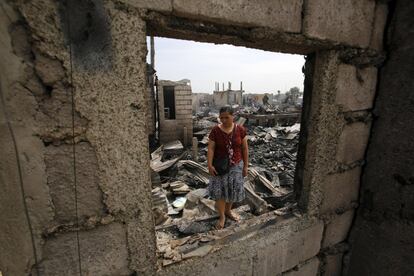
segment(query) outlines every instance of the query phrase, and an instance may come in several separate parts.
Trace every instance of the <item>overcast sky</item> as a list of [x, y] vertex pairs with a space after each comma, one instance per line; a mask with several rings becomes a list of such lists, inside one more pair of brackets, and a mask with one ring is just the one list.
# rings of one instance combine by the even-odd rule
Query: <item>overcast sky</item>
[[172, 80], [190, 79], [193, 92], [197, 92], [212, 93], [215, 87], [215, 82], [220, 82], [220, 90], [224, 81], [226, 89], [228, 81], [232, 82], [232, 89], [240, 89], [240, 81], [243, 81], [243, 89], [248, 93], [276, 93], [278, 89], [283, 93], [295, 86], [299, 87], [302, 92], [303, 88], [303, 82], [304, 78], [301, 70], [304, 63], [304, 56], [270, 52], [224, 44], [217, 45], [215, 44], [173, 39], [161, 38], [155, 37], [155, 67], [159, 79]]

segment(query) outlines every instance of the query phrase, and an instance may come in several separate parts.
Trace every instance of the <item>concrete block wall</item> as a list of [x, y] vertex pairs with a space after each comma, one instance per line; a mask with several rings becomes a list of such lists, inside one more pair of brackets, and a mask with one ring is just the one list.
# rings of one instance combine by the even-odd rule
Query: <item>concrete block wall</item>
[[[375, 119], [372, 124], [372, 133], [370, 138], [366, 156], [366, 163], [361, 177], [360, 206], [357, 210], [352, 229], [347, 241], [350, 245], [350, 251], [345, 257], [348, 261], [343, 270], [349, 275], [414, 275], [414, 262], [412, 262], [414, 249], [414, 161], [413, 157], [414, 147], [412, 140], [414, 133], [414, 104], [413, 100], [414, 83], [412, 79], [413, 74], [414, 46], [414, 34], [412, 30], [414, 19], [411, 15], [414, 13], [414, 2], [407, 0], [397, 0], [391, 5], [386, 39], [384, 41], [384, 48], [388, 50], [387, 61], [379, 71], [377, 90], [373, 111]], [[375, 12], [382, 14], [387, 13], [385, 5], [378, 5]], [[383, 21], [377, 20], [378, 26], [384, 25]], [[377, 40], [377, 44], [382, 44], [383, 40]]]
[[316, 54], [313, 77], [312, 100], [310, 104], [310, 109], [305, 161], [307, 169], [304, 170], [304, 177], [302, 194], [299, 202], [308, 212], [319, 217], [325, 224], [320, 255], [322, 275], [342, 275], [342, 256], [347, 250], [347, 246], [340, 246], [347, 238], [354, 216], [354, 209], [358, 207], [361, 167], [364, 162], [366, 148], [370, 132], [372, 117], [370, 109], [372, 106], [375, 92], [376, 76], [376, 68], [372, 65], [366, 65], [362, 70], [357, 63], [351, 64], [341, 51], [324, 51]]
[[[257, 231], [224, 246], [221, 250], [201, 258], [184, 260], [181, 265], [173, 266], [169, 266], [160, 271], [158, 275], [189, 275], [193, 274], [202, 275], [209, 275], [213, 272], [219, 275], [231, 274], [238, 275], [282, 275], [283, 272], [288, 273], [301, 273], [312, 272], [317, 273], [319, 265], [319, 261], [315, 256], [320, 250], [321, 242], [323, 231], [323, 223], [306, 217], [299, 218], [290, 218], [279, 222], [267, 228], [263, 231]], [[295, 274], [298, 275], [307, 275], [305, 274]]]
[[148, 94], [146, 100], [148, 108], [147, 123], [148, 133], [151, 134], [155, 134], [155, 107], [154, 102], [155, 104], [155, 98], [153, 92], [151, 88], [148, 88], [147, 91]]
[[[176, 115], [174, 120], [169, 120], [165, 119], [164, 112], [160, 113], [160, 139], [161, 143], [165, 143], [176, 140], [180, 140], [184, 144], [185, 140], [187, 142], [187, 146], [191, 145], [192, 137], [193, 133], [192, 110], [192, 97], [191, 86], [185, 85], [180, 85], [176, 82], [163, 80], [158, 82], [159, 104], [159, 110], [163, 110], [164, 106], [163, 90], [163, 86], [174, 86], [175, 100], [175, 115]], [[187, 136], [184, 138], [185, 127], [186, 129]]]
[[[191, 86], [175, 86], [176, 104], [176, 111], [177, 129], [179, 133], [180, 140], [184, 142], [184, 141], [188, 142], [186, 146], [191, 145], [192, 141], [193, 133], [192, 107], [192, 95]], [[184, 137], [184, 128], [186, 128], [187, 135], [188, 136]], [[181, 134], [180, 132], [181, 129]]]
[[243, 93], [241, 92], [237, 92], [235, 93], [236, 95], [236, 103], [240, 105], [242, 105], [243, 101], [243, 96], [242, 98]]
[[192, 105], [193, 113], [196, 113], [200, 111], [200, 103], [201, 101], [205, 102], [210, 106], [214, 105], [213, 104], [213, 94], [203, 93], [192, 93]]
[[[55, 1], [0, 2], [1, 38], [0, 80], [1, 90], [1, 162], [0, 177], [1, 189], [0, 268], [3, 275], [78, 275], [80, 253], [83, 275], [129, 275], [134, 271], [151, 271], [155, 261], [155, 239], [151, 206], [147, 120], [145, 56], [146, 52], [145, 22], [137, 16], [128, 16], [128, 11], [117, 8], [111, 1], [96, 1], [96, 6], [78, 5], [71, 0], [64, 9]], [[81, 42], [75, 38], [78, 32], [87, 33], [90, 39]], [[69, 34], [65, 13], [69, 11], [73, 33]], [[82, 24], [88, 13], [91, 17], [91, 29]], [[129, 28], [134, 29], [134, 35], [125, 36], [120, 33]], [[72, 38], [72, 57], [67, 46], [68, 37]], [[95, 43], [108, 46], [99, 53]]]
[[[0, 265], [5, 275], [27, 275], [35, 270], [35, 254], [45, 275], [54, 275], [77, 268], [80, 254], [84, 272], [95, 275], [126, 275], [136, 272], [145, 275], [153, 275], [156, 269], [155, 240], [151, 204], [147, 123], [148, 103], [145, 97], [147, 90], [145, 62], [147, 33], [218, 43], [228, 43], [267, 50], [304, 54], [314, 53], [311, 93], [304, 156], [303, 179], [299, 200], [303, 215], [264, 227], [248, 237], [230, 242], [217, 251], [202, 258], [189, 259], [161, 270], [160, 275], [216, 274], [255, 275], [333, 275], [342, 269], [342, 256], [347, 250], [346, 239], [357, 203], [360, 175], [371, 124], [371, 109], [376, 85], [376, 67], [381, 57], [383, 29], [388, 8], [383, 2], [368, 0], [325, 1], [324, 6], [318, 0], [264, 1], [252, 5], [250, 0], [237, 5], [228, 1], [151, 1], [119, 0], [93, 1], [95, 5], [73, 5], [61, 10], [53, 0], [34, 0], [14, 3], [2, 2], [1, 17], [1, 77], [2, 109], [1, 118], [2, 140], [1, 179], [7, 193], [0, 193], [1, 210], [1, 236]], [[191, 115], [191, 92], [177, 87], [180, 123], [163, 126], [173, 130], [189, 123]], [[70, 171], [77, 175], [79, 228], [73, 218], [74, 177], [70, 178]], [[63, 11], [70, 12], [74, 33], [68, 34]], [[68, 37], [75, 41], [71, 57], [67, 43]], [[90, 38], [84, 41], [74, 34], [87, 32]], [[93, 28], [82, 22], [89, 12]], [[109, 45], [98, 53], [98, 45]], [[110, 263], [107, 256], [116, 256]], [[18, 167], [19, 162], [22, 168], [20, 177]], [[125, 30], [134, 29], [125, 36]], [[73, 141], [76, 159], [73, 158]], [[17, 153], [12, 150], [17, 145]]]
[[213, 102], [216, 107], [219, 107], [227, 105], [228, 101], [227, 93], [223, 92], [214, 92], [213, 97]]
[[215, 91], [213, 94], [213, 101], [215, 106], [219, 108], [226, 105], [230, 105], [237, 104], [241, 105], [243, 101], [242, 96], [242, 92], [232, 91]]

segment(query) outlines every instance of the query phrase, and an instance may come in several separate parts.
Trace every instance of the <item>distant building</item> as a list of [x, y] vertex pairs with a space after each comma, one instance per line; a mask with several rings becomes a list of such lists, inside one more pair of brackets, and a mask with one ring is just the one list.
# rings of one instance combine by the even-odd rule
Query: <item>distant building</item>
[[243, 97], [243, 105], [252, 106], [269, 104], [273, 104], [275, 96], [271, 93], [267, 93], [257, 94], [250, 93], [248, 94], [244, 94]]
[[243, 95], [244, 91], [242, 88], [242, 84], [241, 82], [240, 89], [241, 90], [232, 90], [231, 87], [231, 82], [228, 82], [228, 86], [227, 90], [224, 90], [224, 83], [223, 86], [223, 90], [220, 91], [219, 83], [216, 83], [216, 86], [214, 91], [213, 92], [213, 102], [216, 107], [219, 107], [227, 105], [242, 105], [243, 103]]
[[202, 111], [203, 107], [204, 109], [207, 108], [211, 107], [214, 105], [213, 100], [213, 94], [205, 93], [192, 93], [192, 99], [193, 113], [196, 113]]
[[158, 98], [159, 126], [159, 138], [161, 143], [165, 143], [176, 140], [180, 140], [186, 147], [192, 143], [193, 128], [192, 115], [192, 94], [190, 81], [186, 79], [178, 81], [158, 80], [157, 84]]

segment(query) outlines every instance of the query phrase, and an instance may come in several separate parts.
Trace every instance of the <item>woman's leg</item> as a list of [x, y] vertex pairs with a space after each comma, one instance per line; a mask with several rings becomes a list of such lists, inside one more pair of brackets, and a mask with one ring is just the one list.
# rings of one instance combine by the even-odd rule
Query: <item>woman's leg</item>
[[226, 202], [225, 205], [225, 215], [231, 219], [237, 222], [241, 219], [240, 218], [239, 215], [232, 211], [232, 206], [233, 202]]
[[224, 228], [225, 220], [225, 209], [226, 203], [224, 199], [221, 199], [216, 201], [216, 204], [215, 204], [220, 217], [218, 223], [216, 224], [216, 228], [218, 229], [222, 229]]

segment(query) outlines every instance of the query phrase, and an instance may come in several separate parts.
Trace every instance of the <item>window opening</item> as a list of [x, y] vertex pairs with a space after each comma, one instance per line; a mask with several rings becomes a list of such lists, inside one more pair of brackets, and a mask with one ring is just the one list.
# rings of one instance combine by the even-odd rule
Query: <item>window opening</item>
[[[212, 128], [219, 123], [219, 108], [229, 104], [234, 110], [235, 123], [246, 128], [249, 150], [249, 172], [244, 181], [245, 200], [233, 204], [233, 210], [241, 217], [241, 223], [236, 223], [227, 217], [220, 239], [228, 237], [243, 225], [265, 223], [275, 212], [289, 217], [296, 208], [294, 185], [302, 108], [304, 78], [302, 70], [305, 61], [304, 56], [276, 53], [227, 45], [215, 45], [175, 39], [155, 38], [155, 53], [158, 62], [154, 67], [154, 58], [151, 59], [152, 72], [156, 72], [156, 89], [148, 89], [157, 93], [163, 93], [163, 105], [164, 119], [159, 117], [159, 140], [158, 147], [153, 149], [151, 155], [153, 212], [156, 224], [157, 246], [161, 262], [166, 265], [179, 261], [186, 253], [190, 254], [204, 243], [187, 242], [204, 236], [205, 243], [214, 243], [216, 239], [208, 240], [210, 230], [214, 230], [218, 217], [214, 200], [208, 195], [209, 175], [207, 167], [207, 151], [208, 137]], [[225, 51], [220, 62], [220, 49]], [[240, 84], [235, 86], [229, 79]], [[157, 50], [157, 41], [161, 44]], [[158, 99], [158, 94], [151, 98]], [[237, 57], [241, 61], [237, 65]]]
[[165, 119], [172, 120], [176, 118], [175, 111], [175, 94], [174, 87], [172, 86], [164, 86], [163, 89], [164, 109], [164, 113]]

